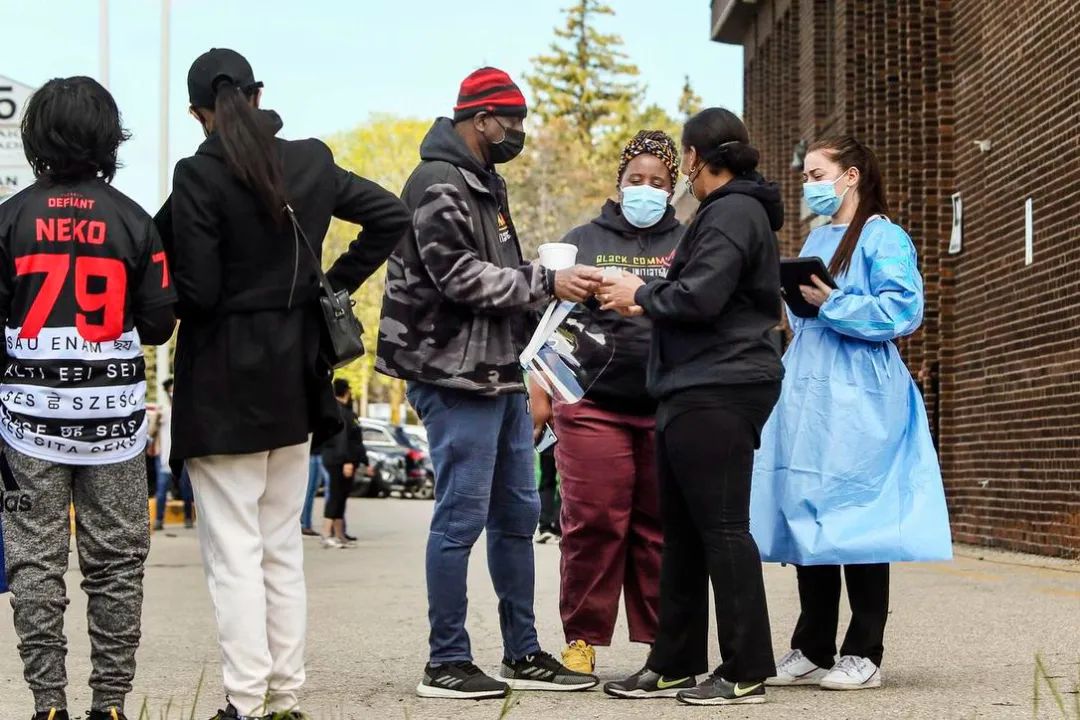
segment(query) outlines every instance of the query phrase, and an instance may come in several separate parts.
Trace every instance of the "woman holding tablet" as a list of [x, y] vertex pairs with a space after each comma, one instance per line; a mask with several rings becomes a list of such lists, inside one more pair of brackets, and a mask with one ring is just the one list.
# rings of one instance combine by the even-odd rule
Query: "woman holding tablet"
[[[878, 161], [870, 149], [852, 137], [823, 139], [810, 146], [804, 165], [804, 197], [811, 210], [833, 221], [810, 232], [800, 256], [824, 259], [837, 289], [815, 274], [800, 288], [801, 300], [818, 308], [817, 317], [790, 317], [794, 338], [784, 358], [786, 377], [779, 402], [764, 429], [755, 462], [751, 507], [752, 531], [765, 560], [796, 565], [801, 612], [788, 653], [780, 659], [772, 685], [819, 685], [826, 689], [849, 690], [881, 687], [884, 627], [888, 616], [889, 562], [950, 559], [951, 541], [941, 476], [921, 396], [893, 340], [916, 332], [923, 317], [923, 287], [913, 243], [906, 232], [886, 217], [888, 209]], [[836, 662], [835, 658], [842, 565], [853, 617]]]

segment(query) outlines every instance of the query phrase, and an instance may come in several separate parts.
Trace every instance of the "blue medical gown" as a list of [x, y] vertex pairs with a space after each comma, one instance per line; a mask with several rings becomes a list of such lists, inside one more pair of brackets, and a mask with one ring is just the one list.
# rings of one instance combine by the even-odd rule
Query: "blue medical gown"
[[[865, 224], [847, 272], [836, 281], [840, 288], [823, 304], [818, 319], [789, 318], [795, 335], [784, 357], [786, 373], [779, 401], [762, 432], [761, 446], [755, 458], [751, 506], [751, 530], [765, 561], [810, 565], [946, 560], [952, 557], [951, 536], [941, 474], [922, 398], [892, 339], [913, 333], [923, 321], [923, 284], [917, 268], [915, 248], [906, 232], [882, 217]], [[828, 225], [812, 231], [800, 256], [819, 256], [828, 264], [846, 228]]]

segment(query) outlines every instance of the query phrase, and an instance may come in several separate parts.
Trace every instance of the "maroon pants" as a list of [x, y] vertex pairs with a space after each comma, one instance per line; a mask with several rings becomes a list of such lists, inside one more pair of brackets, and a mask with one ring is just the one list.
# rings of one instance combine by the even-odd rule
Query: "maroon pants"
[[653, 643], [658, 629], [659, 585], [662, 539], [654, 442], [655, 418], [611, 413], [586, 400], [574, 405], [559, 405], [556, 409], [556, 461], [561, 480], [562, 511], [561, 572], [560, 610], [567, 643], [579, 640], [598, 646], [610, 646], [617, 618], [620, 594], [624, 594], [631, 642]]

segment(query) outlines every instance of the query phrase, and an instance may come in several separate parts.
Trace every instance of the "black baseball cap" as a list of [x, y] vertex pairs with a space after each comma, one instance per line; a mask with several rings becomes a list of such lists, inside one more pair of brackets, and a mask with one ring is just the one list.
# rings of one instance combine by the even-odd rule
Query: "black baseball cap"
[[193, 63], [188, 74], [189, 101], [192, 106], [210, 109], [214, 108], [218, 85], [223, 81], [230, 82], [247, 95], [264, 85], [256, 81], [250, 63], [240, 54], [234, 50], [222, 48], [214, 48], [199, 56]]

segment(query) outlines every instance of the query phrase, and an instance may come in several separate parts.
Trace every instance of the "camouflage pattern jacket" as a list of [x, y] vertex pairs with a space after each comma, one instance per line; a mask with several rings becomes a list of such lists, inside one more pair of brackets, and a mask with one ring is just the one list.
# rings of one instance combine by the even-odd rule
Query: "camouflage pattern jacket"
[[482, 165], [457, 134], [448, 118], [438, 119], [421, 145], [421, 162], [407, 182], [401, 197], [413, 215], [413, 226], [389, 260], [379, 333], [376, 370], [389, 376], [493, 396], [526, 391], [518, 359], [535, 325], [537, 308], [552, 297], [541, 268], [524, 262], [507, 204], [505, 184], [495, 171]]

